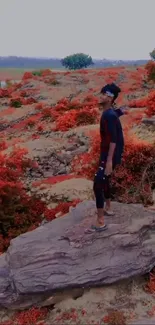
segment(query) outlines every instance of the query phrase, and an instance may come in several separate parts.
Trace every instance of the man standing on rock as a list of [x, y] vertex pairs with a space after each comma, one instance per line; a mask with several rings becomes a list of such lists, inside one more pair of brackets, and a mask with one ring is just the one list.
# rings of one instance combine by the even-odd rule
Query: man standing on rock
[[124, 145], [124, 141], [122, 127], [120, 122], [119, 117], [124, 114], [123, 109], [115, 109], [114, 103], [118, 96], [121, 90], [118, 86], [113, 83], [112, 84], [108, 84], [101, 89], [101, 98], [100, 107], [102, 115], [100, 121], [100, 130], [101, 142], [100, 157], [99, 166], [98, 170], [95, 175], [93, 188], [96, 200], [97, 214], [97, 219], [95, 225], [91, 226], [90, 232], [97, 231], [103, 231], [107, 229], [107, 227], [104, 222], [104, 216], [106, 215], [111, 216], [115, 214], [111, 210], [110, 198], [111, 196], [110, 185], [110, 181], [111, 175], [114, 169], [117, 165], [121, 163], [121, 158], [123, 153]]

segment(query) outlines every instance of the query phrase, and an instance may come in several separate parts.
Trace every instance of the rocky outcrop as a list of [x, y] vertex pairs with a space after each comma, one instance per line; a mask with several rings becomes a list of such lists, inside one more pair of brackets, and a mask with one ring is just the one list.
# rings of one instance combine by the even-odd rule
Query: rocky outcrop
[[44, 301], [58, 290], [81, 287], [80, 288], [113, 283], [119, 280], [147, 273], [155, 266], [155, 213], [144, 209], [141, 205], [130, 205], [118, 203], [112, 203], [116, 213], [114, 217], [107, 217], [106, 222], [108, 226], [107, 230], [101, 233], [86, 234], [85, 230], [94, 222], [95, 214], [95, 203], [92, 201], [86, 201], [78, 204], [76, 208], [72, 208], [69, 214], [61, 218], [59, 218], [31, 232], [22, 235], [13, 240], [7, 252], [0, 257], [0, 305], [9, 308], [17, 308], [25, 306], [30, 306]]
[[88, 151], [89, 145], [89, 137], [81, 133], [82, 134], [77, 134], [72, 131], [65, 134], [61, 132], [50, 132], [44, 135], [38, 139], [34, 140], [30, 140], [27, 145], [31, 148], [32, 156], [38, 162], [39, 169], [33, 168], [27, 172], [27, 177], [34, 178], [40, 178], [40, 176], [46, 177], [45, 178], [58, 175], [64, 175], [70, 173], [71, 169], [71, 163], [74, 157], [79, 155]]

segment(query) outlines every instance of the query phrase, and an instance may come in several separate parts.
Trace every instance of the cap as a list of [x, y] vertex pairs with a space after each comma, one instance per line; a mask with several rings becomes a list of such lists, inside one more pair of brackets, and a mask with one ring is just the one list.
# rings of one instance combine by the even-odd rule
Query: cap
[[121, 89], [114, 83], [110, 83], [112, 84], [108, 84], [104, 86], [101, 90], [101, 93], [104, 94], [106, 93], [108, 96], [114, 98], [114, 100], [116, 99], [121, 91]]

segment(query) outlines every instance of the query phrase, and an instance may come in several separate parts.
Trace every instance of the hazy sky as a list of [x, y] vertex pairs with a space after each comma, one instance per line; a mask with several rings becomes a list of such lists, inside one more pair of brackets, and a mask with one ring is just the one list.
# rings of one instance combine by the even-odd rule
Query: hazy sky
[[155, 0], [0, 0], [0, 56], [11, 55], [46, 57], [63, 57], [70, 54], [78, 52], [83, 52], [90, 55], [94, 58], [127, 59], [134, 59], [149, 58], [149, 53], [155, 46]]

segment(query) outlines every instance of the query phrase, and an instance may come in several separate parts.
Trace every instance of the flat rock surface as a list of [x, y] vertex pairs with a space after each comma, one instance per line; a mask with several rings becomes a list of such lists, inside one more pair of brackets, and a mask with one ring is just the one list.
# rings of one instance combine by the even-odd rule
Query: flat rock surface
[[71, 209], [70, 213], [63, 217], [55, 220], [31, 232], [22, 235], [13, 240], [7, 252], [0, 257], [0, 305], [7, 307], [14, 308], [20, 304], [24, 304], [28, 306], [32, 305], [37, 302], [42, 301], [57, 290], [67, 289], [75, 287], [87, 287], [113, 283], [119, 280], [126, 279], [132, 276], [144, 274], [152, 269], [155, 264], [155, 213], [145, 209], [140, 205], [130, 205], [113, 202], [113, 207], [115, 211], [115, 216], [106, 218], [108, 229], [101, 233], [86, 234], [85, 230], [90, 227], [95, 220], [95, 205], [94, 201], [85, 201], [77, 205], [76, 209]]

